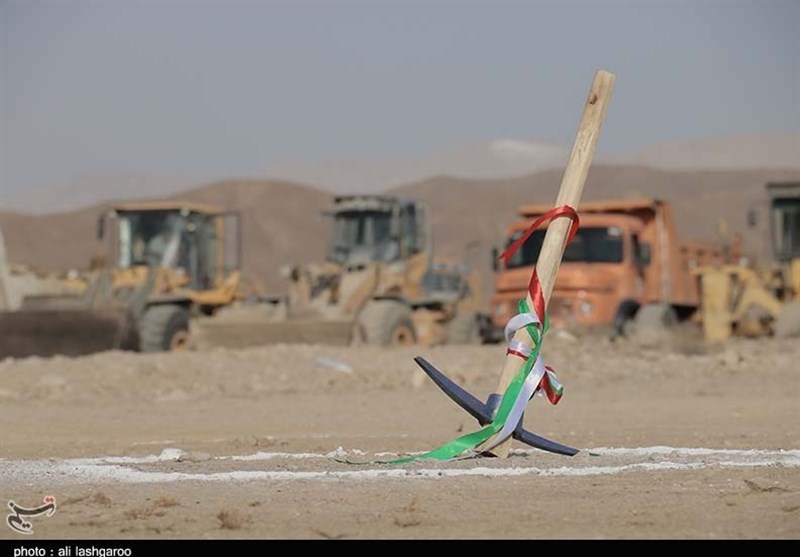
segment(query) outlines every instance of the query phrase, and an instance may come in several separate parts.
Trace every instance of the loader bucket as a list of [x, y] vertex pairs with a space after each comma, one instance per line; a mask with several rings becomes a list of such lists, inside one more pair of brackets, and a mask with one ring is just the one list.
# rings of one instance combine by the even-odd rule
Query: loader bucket
[[18, 311], [4, 312], [0, 313], [0, 360], [7, 357], [48, 356], [59, 355], [76, 356], [114, 349], [136, 349], [138, 341], [134, 320], [127, 310], [118, 309], [85, 310], [79, 309], [23, 309]]

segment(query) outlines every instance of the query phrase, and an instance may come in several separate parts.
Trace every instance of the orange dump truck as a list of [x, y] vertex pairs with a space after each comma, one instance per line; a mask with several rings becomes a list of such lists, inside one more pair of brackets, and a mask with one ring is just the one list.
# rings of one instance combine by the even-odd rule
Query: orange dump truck
[[[583, 203], [579, 208], [580, 228], [572, 243], [566, 248], [548, 309], [552, 325], [579, 329], [600, 326], [611, 326], [622, 335], [637, 315], [646, 313], [666, 323], [690, 317], [699, 306], [699, 291], [697, 278], [690, 271], [697, 266], [711, 263], [721, 256], [721, 250], [712, 246], [683, 242], [677, 235], [670, 205], [661, 200], [642, 199]], [[499, 270], [495, 279], [495, 292], [492, 299], [492, 338], [499, 340], [506, 322], [517, 312], [516, 304], [525, 294], [530, 276], [539, 254], [545, 234], [543, 229], [535, 232], [510, 260], [508, 268]], [[519, 208], [520, 219], [509, 225], [507, 242], [511, 243], [523, 233], [534, 219], [552, 208], [548, 205], [524, 205]]]

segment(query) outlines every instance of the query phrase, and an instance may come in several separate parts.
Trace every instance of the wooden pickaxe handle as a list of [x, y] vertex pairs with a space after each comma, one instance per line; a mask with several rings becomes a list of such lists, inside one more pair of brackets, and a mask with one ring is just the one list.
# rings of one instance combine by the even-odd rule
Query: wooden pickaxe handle
[[[560, 187], [555, 206], [568, 205], [577, 210], [602, 125], [608, 107], [616, 75], [599, 69], [595, 75], [587, 98], [575, 141]], [[557, 218], [548, 226], [536, 267], [546, 305], [548, 303], [553, 289], [565, 246], [571, 222], [568, 218]], [[507, 354], [499, 383], [494, 392], [501, 397], [525, 361], [520, 358]], [[511, 446], [511, 437], [491, 450], [495, 455], [503, 458], [507, 457]], [[532, 342], [525, 330], [521, 329], [515, 334], [514, 339], [530, 347]], [[533, 302], [527, 294], [528, 305], [533, 309]]]

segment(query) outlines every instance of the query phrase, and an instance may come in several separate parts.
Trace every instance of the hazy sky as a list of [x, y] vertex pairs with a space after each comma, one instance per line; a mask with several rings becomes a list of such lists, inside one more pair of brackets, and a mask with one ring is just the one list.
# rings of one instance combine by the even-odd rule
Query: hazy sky
[[647, 143], [738, 133], [800, 131], [800, 3], [796, 1], [540, 1], [308, 2], [164, 0], [73, 1], [0, 0], [0, 197], [60, 184], [91, 174], [137, 174], [205, 179], [259, 175], [265, 167], [284, 161], [376, 160], [419, 156], [462, 143], [503, 138], [540, 139], [570, 145], [593, 72], [601, 67], [617, 73], [616, 87], [600, 145], [600, 152], [630, 152]]

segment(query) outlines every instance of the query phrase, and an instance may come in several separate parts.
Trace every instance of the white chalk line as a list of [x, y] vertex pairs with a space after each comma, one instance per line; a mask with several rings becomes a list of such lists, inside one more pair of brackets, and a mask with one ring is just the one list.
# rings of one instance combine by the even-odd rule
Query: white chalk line
[[[634, 448], [602, 447], [587, 449], [581, 451], [594, 456], [612, 456], [645, 458], [659, 456], [694, 457], [698, 456], [717, 457], [748, 457], [777, 455], [800, 457], [800, 450], [730, 449], [695, 448], [680, 448], [664, 446]], [[333, 451], [322, 453], [304, 452], [298, 453], [261, 451], [250, 454], [213, 457], [213, 460], [256, 461], [279, 459], [319, 459], [346, 458], [352, 456], [362, 457], [368, 454], [360, 449], [346, 449], [339, 447]], [[77, 464], [145, 464], [159, 462], [177, 461], [183, 456], [190, 454], [176, 448], [166, 448], [158, 455], [150, 455], [139, 457], [115, 457], [79, 458], [68, 461]], [[420, 451], [407, 453], [383, 452], [373, 453], [376, 458], [389, 459], [405, 456], [416, 456], [424, 453]], [[544, 454], [540, 451], [533, 449], [513, 449], [510, 456], [534, 456]]]
[[[148, 471], [124, 465], [176, 462], [185, 453], [179, 449], [171, 448], [164, 449], [161, 454], [141, 457], [109, 457], [56, 460], [16, 460], [0, 459], [0, 479], [30, 481], [37, 479], [61, 483], [163, 483], [181, 481], [217, 482], [234, 481], [324, 481], [402, 479], [433, 479], [467, 477], [560, 476], [590, 476], [616, 474], [634, 471], [676, 471], [718, 467], [763, 467], [767, 466], [800, 467], [800, 450], [680, 448], [658, 446], [637, 448], [617, 448], [603, 447], [586, 450], [584, 454], [613, 457], [646, 458], [650, 461], [591, 466], [578, 461], [575, 466], [536, 467], [530, 466], [454, 468], [375, 468], [325, 471], [241, 470], [208, 473]], [[340, 448], [328, 453], [257, 452], [252, 454], [214, 457], [210, 461], [257, 461], [277, 459], [327, 459], [367, 455], [361, 450], [345, 450]], [[518, 456], [531, 455], [538, 451], [516, 449], [511, 453]], [[662, 461], [653, 461], [654, 458], [667, 458]]]
[[[794, 456], [800, 455], [800, 450], [794, 450], [780, 449], [776, 450], [756, 449], [722, 449], [700, 448], [679, 448], [664, 446], [651, 446], [653, 447], [631, 448], [597, 447], [599, 448], [586, 449], [589, 453], [597, 455], [608, 455], [633, 456], [646, 457], [662, 455], [697, 456], [749, 456], [772, 455], [777, 454], [781, 455]], [[531, 450], [525, 450], [529, 455]]]

